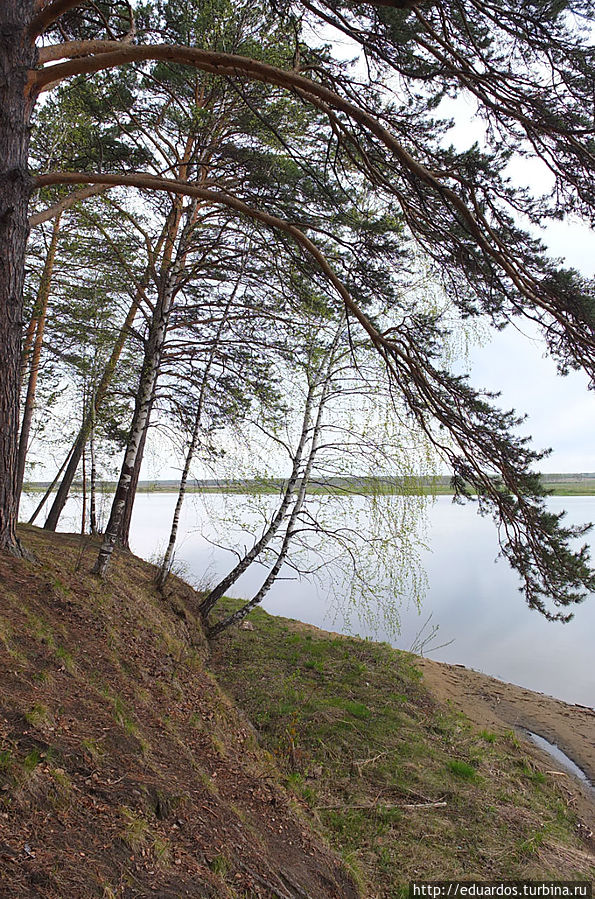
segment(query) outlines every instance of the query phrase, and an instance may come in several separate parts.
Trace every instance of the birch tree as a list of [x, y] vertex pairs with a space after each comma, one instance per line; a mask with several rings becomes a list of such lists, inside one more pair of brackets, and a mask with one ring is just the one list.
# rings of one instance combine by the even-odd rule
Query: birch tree
[[[59, 184], [81, 187], [115, 186], [184, 195], [235, 211], [266, 229], [285, 234], [317, 265], [355, 325], [361, 326], [385, 363], [390, 378], [416, 421], [449, 464], [459, 496], [475, 491], [482, 510], [492, 515], [498, 526], [502, 552], [520, 575], [527, 604], [556, 619], [569, 617], [559, 608], [574, 604], [595, 586], [586, 548], [574, 551], [570, 544], [586, 530], [568, 527], [544, 507], [544, 492], [534, 468], [543, 456], [515, 434], [519, 415], [496, 408], [490, 398], [437, 364], [435, 323], [420, 316], [403, 322], [397, 312], [388, 333], [380, 331], [350, 283], [347, 270], [319, 246], [321, 235], [315, 224], [285, 218], [281, 209], [271, 212], [225, 186], [205, 188], [142, 172], [51, 171], [31, 179], [27, 166], [30, 112], [39, 95], [68, 79], [156, 61], [200, 70], [242, 86], [255, 83], [290, 94], [322, 115], [330, 170], [346, 192], [354, 170], [375, 191], [376, 203], [397, 206], [408, 231], [433, 261], [459, 308], [468, 316], [484, 316], [500, 327], [517, 318], [536, 321], [562, 371], [577, 367], [595, 375], [595, 337], [592, 284], [549, 259], [541, 243], [519, 224], [518, 213], [527, 215], [535, 227], [572, 211], [588, 219], [593, 209], [592, 49], [579, 22], [593, 23], [591, 0], [573, 0], [521, 9], [510, 0], [437, 0], [430, 6], [381, 0], [357, 7], [337, 0], [297, 0], [280, 10], [254, 9], [259, 29], [251, 52], [242, 54], [162, 41], [160, 13], [148, 9], [140, 32], [117, 2], [106, 4], [107, 16], [75, 0], [5, 0], [0, 10], [0, 223], [0, 354], [5, 362], [0, 389], [0, 547], [16, 552], [17, 457], [23, 272], [27, 233], [26, 203], [33, 189]], [[471, 92], [487, 122], [487, 149], [458, 153], [441, 145], [444, 124], [431, 117], [441, 96]], [[554, 194], [536, 199], [508, 184], [503, 168], [512, 151], [524, 152], [548, 166], [556, 181]], [[329, 25], [350, 36], [364, 51], [371, 68], [363, 76], [333, 58], [329, 51], [307, 40], [308, 29]], [[285, 43], [274, 62], [262, 60], [259, 49], [273, 20], [299, 38]], [[381, 85], [388, 71], [399, 76], [392, 93]], [[447, 446], [441, 439], [442, 429], [451, 436]]]

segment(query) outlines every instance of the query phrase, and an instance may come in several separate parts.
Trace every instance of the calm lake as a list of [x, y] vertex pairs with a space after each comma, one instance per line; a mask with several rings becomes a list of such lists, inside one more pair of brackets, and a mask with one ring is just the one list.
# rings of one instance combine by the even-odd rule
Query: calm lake
[[[491, 521], [477, 516], [473, 507], [454, 505], [450, 497], [443, 496], [428, 504], [425, 543], [419, 558], [427, 577], [427, 589], [419, 607], [407, 593], [399, 601], [400, 631], [394, 634], [381, 618], [373, 625], [374, 607], [364, 621], [353, 608], [343, 560], [338, 559], [315, 575], [301, 576], [286, 567], [263, 604], [268, 611], [337, 631], [387, 641], [406, 650], [430, 637], [423, 648], [424, 654], [437, 660], [460, 664], [573, 703], [595, 706], [595, 596], [576, 607], [574, 620], [567, 624], [549, 622], [527, 608], [517, 588], [517, 577], [503, 560], [495, 561], [498, 550], [495, 528]], [[191, 583], [215, 582], [234, 565], [235, 556], [224, 546], [250, 546], [250, 534], [274, 506], [274, 497], [261, 497], [248, 501], [257, 507], [248, 508], [243, 497], [190, 494], [186, 499], [179, 531], [177, 559]], [[131, 549], [144, 558], [155, 559], [166, 543], [175, 501], [174, 494], [142, 493], [137, 497], [132, 525]], [[548, 502], [552, 511], [567, 510], [569, 524], [595, 520], [595, 497], [553, 497]], [[235, 596], [252, 596], [266, 575], [263, 567], [247, 571], [231, 592]], [[370, 498], [360, 497], [350, 499], [353, 527], [365, 528]], [[80, 497], [70, 499], [61, 523], [62, 530], [77, 530], [80, 520]], [[26, 519], [40, 497], [24, 496], [21, 516]], [[334, 496], [324, 501], [341, 516], [346, 499]], [[218, 519], [218, 529], [211, 524]]]

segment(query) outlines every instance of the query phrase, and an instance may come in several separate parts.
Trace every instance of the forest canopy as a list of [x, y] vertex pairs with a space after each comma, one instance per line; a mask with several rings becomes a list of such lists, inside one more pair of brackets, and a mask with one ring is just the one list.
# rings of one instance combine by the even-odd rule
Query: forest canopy
[[[69, 442], [45, 527], [55, 529], [77, 473], [92, 484], [87, 528], [99, 530], [93, 485], [106, 459], [117, 458], [121, 473], [94, 572], [103, 577], [115, 545], [127, 545], [132, 508], [150, 422], [173, 433], [184, 448], [182, 488], [159, 580], [162, 589], [172, 562], [183, 490], [195, 459], [217, 453], [216, 433], [228, 426], [239, 435], [252, 428], [283, 447], [289, 470], [275, 513], [227, 578], [211, 590], [202, 604], [206, 620], [230, 581], [256, 559], [267, 562], [263, 586], [241, 613], [260, 602], [300, 534], [321, 528], [306, 499], [311, 478], [387, 470], [423, 475], [425, 461], [435, 452], [450, 471], [457, 500], [473, 502], [496, 522], [502, 553], [517, 572], [526, 602], [550, 618], [562, 618], [595, 587], [588, 549], [575, 547], [589, 527], [572, 527], [548, 510], [538, 472], [544, 454], [518, 433], [522, 415], [499, 407], [498, 397], [476, 388], [454, 367], [451, 350], [459, 329], [529, 322], [540, 329], [561, 375], [575, 368], [595, 378], [595, 310], [593, 282], [549, 256], [540, 235], [548, 222], [574, 216], [592, 224], [594, 211], [593, 3], [586, 0], [517, 4], [509, 0], [335, 2], [323, 0], [249, 3], [208, 0], [138, 2], [56, 0], [5, 0], [0, 11], [0, 358], [0, 547], [24, 553], [14, 530], [32, 436], [58, 448]], [[483, 124], [484, 139], [461, 152], [452, 145], [443, 103], [464, 97]], [[547, 188], [520, 187], [510, 179], [509, 164], [517, 157], [532, 159]], [[75, 414], [64, 420], [52, 403], [67, 381]]]

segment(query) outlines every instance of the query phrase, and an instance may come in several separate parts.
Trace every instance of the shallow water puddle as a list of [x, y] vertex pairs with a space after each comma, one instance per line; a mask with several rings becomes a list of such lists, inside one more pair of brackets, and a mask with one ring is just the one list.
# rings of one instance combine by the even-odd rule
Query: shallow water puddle
[[580, 780], [588, 789], [591, 793], [595, 794], [595, 788], [583, 770], [573, 761], [555, 744], [550, 742], [541, 736], [528, 730], [524, 731], [539, 748], [546, 752], [559, 763], [560, 766]]

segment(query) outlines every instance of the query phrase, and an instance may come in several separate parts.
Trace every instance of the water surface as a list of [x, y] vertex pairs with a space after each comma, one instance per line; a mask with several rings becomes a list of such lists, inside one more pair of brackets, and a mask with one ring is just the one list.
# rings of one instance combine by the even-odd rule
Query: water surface
[[[595, 704], [594, 646], [595, 628], [595, 596], [575, 608], [575, 618], [568, 624], [546, 621], [539, 613], [529, 610], [518, 590], [518, 579], [503, 560], [495, 561], [498, 551], [495, 528], [491, 521], [477, 516], [472, 506], [458, 506], [447, 496], [438, 498], [430, 508], [427, 541], [430, 549], [421, 551], [421, 563], [427, 574], [428, 590], [419, 610], [411, 594], [400, 597], [400, 633], [394, 634], [379, 615], [375, 626], [357, 615], [350, 603], [348, 586], [340, 576], [346, 572], [340, 560], [317, 577], [299, 577], [287, 567], [282, 570], [283, 578], [275, 583], [263, 605], [269, 611], [332, 630], [385, 640], [404, 650], [423, 642], [435, 625], [439, 631], [424, 645], [424, 654], [439, 661], [465, 665], [501, 679], [575, 703], [591, 706]], [[215, 583], [234, 564], [235, 556], [222, 546], [250, 546], [250, 534], [273, 507], [274, 497], [260, 498], [260, 511], [247, 512], [239, 498], [217, 495], [203, 497], [194, 493], [187, 497], [180, 525], [177, 557], [190, 581]], [[147, 559], [156, 559], [165, 546], [175, 502], [175, 495], [158, 493], [137, 496], [131, 531], [131, 550]], [[567, 510], [569, 524], [595, 520], [595, 497], [554, 497], [547, 501], [553, 511]], [[266, 573], [260, 566], [246, 572], [230, 593], [249, 598], [259, 587]], [[65, 530], [75, 530], [80, 524], [80, 500], [75, 497], [70, 500], [61, 527]], [[361, 513], [356, 527], [366, 528], [369, 498], [358, 497], [352, 514]], [[26, 497], [22, 517], [38, 500]], [[345, 501], [339, 497], [332, 498], [337, 505]], [[387, 596], [374, 600], [380, 605]]]
[[550, 742], [540, 735], [526, 730], [527, 734], [536, 745], [551, 756], [559, 765], [578, 779], [585, 785], [595, 799], [595, 790], [589, 779], [583, 770], [559, 748], [557, 744]]

